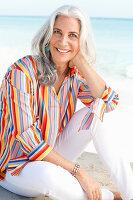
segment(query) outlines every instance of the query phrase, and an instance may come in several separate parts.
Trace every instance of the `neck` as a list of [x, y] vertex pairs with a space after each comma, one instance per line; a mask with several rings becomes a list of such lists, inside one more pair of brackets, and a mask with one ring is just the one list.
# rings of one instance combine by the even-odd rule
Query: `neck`
[[56, 65], [57, 73], [59, 77], [66, 74], [67, 73], [69, 69], [67, 65], [61, 65], [63, 66], [59, 65]]

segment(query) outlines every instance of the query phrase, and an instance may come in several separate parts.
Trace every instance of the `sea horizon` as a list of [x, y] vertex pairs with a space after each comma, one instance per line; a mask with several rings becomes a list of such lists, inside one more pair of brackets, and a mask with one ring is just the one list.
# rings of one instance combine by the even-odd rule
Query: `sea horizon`
[[[89, 16], [90, 18], [99, 19], [107, 19], [107, 20], [111, 19], [115, 19], [118, 20], [116, 19], [121, 20], [133, 20], [133, 18], [129, 18], [119, 17], [107, 17], [93, 16]], [[48, 17], [51, 15], [0, 15], [0, 17]]]
[[[110, 74], [113, 76], [120, 76], [133, 79], [133, 58], [132, 54], [133, 50], [133, 19], [131, 18], [119, 18], [97, 17], [90, 17], [90, 20], [94, 36], [97, 52], [98, 64], [100, 69], [102, 73]], [[0, 45], [0, 50], [1, 56], [5, 52], [12, 52], [8, 54], [14, 55], [17, 51], [18, 56], [20, 55], [19, 52], [28, 52], [25, 54], [30, 54], [31, 41], [34, 36], [38, 30], [44, 23], [48, 16], [22, 15], [0, 15], [0, 41], [1, 47]], [[3, 65], [5, 62], [3, 58]]]

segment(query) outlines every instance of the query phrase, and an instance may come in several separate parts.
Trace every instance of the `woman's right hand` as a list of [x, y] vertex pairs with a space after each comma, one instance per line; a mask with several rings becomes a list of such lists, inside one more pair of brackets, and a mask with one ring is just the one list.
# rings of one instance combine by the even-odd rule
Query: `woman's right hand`
[[[85, 170], [81, 168], [79, 168], [78, 173], [77, 171], [76, 177], [84, 191], [85, 191], [87, 195], [89, 200], [101, 200], [101, 192], [99, 184], [91, 178]], [[74, 168], [75, 164], [68, 160], [63, 157], [53, 149], [52, 149], [48, 155], [43, 158], [43, 162], [44, 161], [50, 162], [56, 165], [60, 166], [65, 169], [69, 172], [71, 173]]]
[[102, 200], [102, 196], [100, 186], [96, 181], [92, 179], [84, 169], [80, 168], [76, 176], [77, 179], [86, 193], [88, 197], [89, 200]]

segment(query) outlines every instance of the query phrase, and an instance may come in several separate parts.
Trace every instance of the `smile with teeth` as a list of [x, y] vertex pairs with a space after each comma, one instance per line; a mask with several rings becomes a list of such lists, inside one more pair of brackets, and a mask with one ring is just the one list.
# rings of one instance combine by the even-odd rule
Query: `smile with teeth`
[[56, 48], [60, 53], [67, 53], [71, 50], [67, 50]]

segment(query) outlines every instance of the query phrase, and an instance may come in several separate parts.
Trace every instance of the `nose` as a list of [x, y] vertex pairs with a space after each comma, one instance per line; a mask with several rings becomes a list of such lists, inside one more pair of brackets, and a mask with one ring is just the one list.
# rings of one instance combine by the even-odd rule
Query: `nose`
[[66, 35], [62, 35], [60, 39], [60, 43], [63, 47], [64, 46], [68, 44], [68, 37]]

